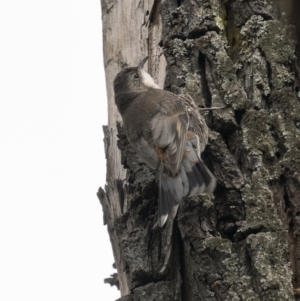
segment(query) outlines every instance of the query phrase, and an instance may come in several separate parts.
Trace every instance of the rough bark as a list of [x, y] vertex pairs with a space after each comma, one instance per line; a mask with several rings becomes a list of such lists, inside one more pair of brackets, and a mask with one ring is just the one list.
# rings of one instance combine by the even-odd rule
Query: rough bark
[[[298, 194], [300, 190], [300, 124], [299, 63], [296, 53], [296, 29], [286, 21], [293, 11], [267, 0], [156, 0], [132, 1], [102, 0], [104, 53], [109, 109], [109, 125], [104, 128], [107, 163], [107, 185], [98, 192], [111, 241], [117, 268], [122, 301], [149, 300], [213, 301], [264, 300], [295, 300], [293, 288], [300, 287], [300, 245], [298, 241], [300, 233], [300, 203]], [[211, 129], [209, 143], [202, 157], [218, 179], [218, 186], [213, 196], [186, 198], [181, 204], [177, 218], [174, 223], [168, 222], [162, 230], [157, 225], [157, 180], [153, 172], [132, 151], [123, 131], [121, 121], [114, 104], [112, 82], [115, 75], [123, 66], [134, 66], [146, 55], [150, 56], [149, 71], [161, 87], [176, 93], [189, 93], [200, 106], [226, 106], [225, 109], [204, 113], [207, 123]], [[283, 9], [287, 10], [286, 16], [281, 13]]]

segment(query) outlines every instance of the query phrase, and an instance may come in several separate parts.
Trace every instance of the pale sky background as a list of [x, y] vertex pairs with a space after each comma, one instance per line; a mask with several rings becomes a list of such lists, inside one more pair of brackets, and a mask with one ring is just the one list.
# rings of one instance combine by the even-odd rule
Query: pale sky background
[[113, 301], [119, 297], [119, 291], [103, 283], [103, 279], [114, 272], [112, 265], [114, 261], [106, 228], [103, 224], [102, 209], [96, 195], [97, 189], [105, 184], [105, 166], [102, 125], [107, 123], [107, 111], [101, 40], [102, 36], [100, 0], [0, 0], [0, 300], [63, 301], [92, 300]]

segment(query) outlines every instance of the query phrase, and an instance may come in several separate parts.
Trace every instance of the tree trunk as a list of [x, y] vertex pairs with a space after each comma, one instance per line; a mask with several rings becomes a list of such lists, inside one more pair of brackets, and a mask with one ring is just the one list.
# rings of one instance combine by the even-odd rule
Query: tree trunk
[[[299, 63], [296, 53], [296, 28], [286, 22], [286, 16], [292, 16], [294, 10], [270, 0], [136, 0], [128, 1], [102, 0], [105, 72], [107, 81], [109, 124], [104, 128], [107, 163], [107, 185], [98, 192], [111, 241], [117, 269], [122, 301], [144, 300], [184, 301], [295, 300], [293, 285], [296, 290], [300, 285], [300, 245], [298, 241], [300, 233], [300, 120]], [[227, 108], [205, 113], [206, 121], [211, 131], [208, 145], [203, 155], [204, 161], [218, 179], [217, 188], [212, 196], [185, 198], [180, 205], [178, 215], [173, 224], [170, 220], [162, 230], [157, 225], [157, 180], [154, 174], [133, 152], [123, 131], [121, 119], [114, 104], [113, 85], [114, 76], [125, 66], [136, 66], [145, 55], [149, 55], [149, 72], [160, 86], [175, 93], [189, 93], [198, 105], [206, 107], [217, 106]]]

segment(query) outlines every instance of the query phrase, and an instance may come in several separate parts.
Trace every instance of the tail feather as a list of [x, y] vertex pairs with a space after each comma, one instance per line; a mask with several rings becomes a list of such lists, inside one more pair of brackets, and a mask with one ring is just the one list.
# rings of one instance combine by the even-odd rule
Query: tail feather
[[158, 217], [158, 223], [161, 228], [164, 225], [169, 215], [170, 219], [174, 219], [177, 213], [178, 208], [180, 200], [183, 198], [184, 187], [180, 174], [173, 178], [161, 176], [160, 179], [159, 184]]
[[[190, 141], [187, 142], [185, 157], [182, 164], [188, 176], [190, 189], [189, 190], [189, 196], [193, 196], [201, 194], [205, 194], [213, 192], [216, 186], [216, 179], [206, 166], [199, 156], [196, 149], [192, 145]], [[190, 172], [192, 168], [192, 173]]]
[[214, 190], [216, 186], [216, 179], [214, 176], [206, 166], [202, 160], [200, 159], [199, 158], [199, 162], [195, 165], [201, 174], [205, 184], [205, 187], [202, 193], [205, 194], [212, 193]]
[[189, 163], [192, 165], [192, 169], [193, 173], [189, 176], [193, 177], [193, 181], [189, 181], [189, 182], [190, 187], [188, 196], [193, 196], [201, 194], [204, 191], [205, 187], [205, 183], [202, 175], [200, 171], [198, 170], [197, 165], [191, 162]]
[[[189, 181], [186, 173], [184, 168], [182, 167], [179, 172], [180, 172], [180, 177], [182, 181], [183, 189], [183, 196], [187, 196], [189, 192]], [[184, 162], [181, 163], [184, 164]]]
[[159, 178], [159, 191], [158, 210], [158, 224], [160, 227], [164, 227], [163, 226], [167, 220], [168, 216], [169, 208], [168, 202], [166, 199], [165, 194], [163, 190], [162, 183], [162, 176], [160, 173]]
[[168, 217], [173, 220], [177, 213], [179, 203], [183, 197], [201, 195], [213, 192], [216, 186], [216, 179], [203, 162], [198, 156], [195, 150], [189, 149], [182, 161], [180, 169], [178, 173], [175, 177], [171, 177], [165, 176], [160, 173], [159, 185], [158, 226], [163, 227]]

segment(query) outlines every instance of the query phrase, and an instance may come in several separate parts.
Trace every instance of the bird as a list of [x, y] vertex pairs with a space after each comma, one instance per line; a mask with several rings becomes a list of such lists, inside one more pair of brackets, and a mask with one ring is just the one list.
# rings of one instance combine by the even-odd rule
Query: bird
[[162, 228], [169, 217], [171, 221], [175, 219], [180, 201], [187, 196], [205, 195], [213, 192], [216, 186], [216, 179], [201, 159], [201, 153], [204, 149], [208, 140], [208, 128], [193, 99], [187, 95], [178, 95], [160, 88], [155, 82], [151, 75], [146, 72], [143, 67], [148, 58], [148, 55], [135, 67], [127, 67], [120, 71], [115, 77], [113, 84], [115, 99], [115, 103], [122, 118], [125, 133], [133, 149], [142, 160], [157, 173], [159, 183], [158, 196], [158, 214], [157, 223]]

